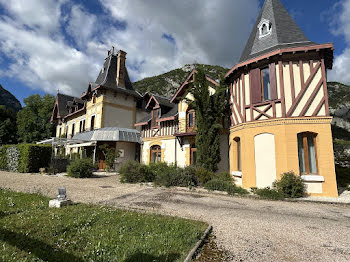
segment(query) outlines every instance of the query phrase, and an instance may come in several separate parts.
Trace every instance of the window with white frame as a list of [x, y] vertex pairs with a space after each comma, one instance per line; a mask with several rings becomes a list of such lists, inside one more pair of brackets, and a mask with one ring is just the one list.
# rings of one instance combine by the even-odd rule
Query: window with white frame
[[263, 19], [262, 20], [259, 24], [258, 26], [259, 34], [259, 38], [262, 38], [267, 36], [271, 34], [272, 32], [272, 24], [269, 20]]

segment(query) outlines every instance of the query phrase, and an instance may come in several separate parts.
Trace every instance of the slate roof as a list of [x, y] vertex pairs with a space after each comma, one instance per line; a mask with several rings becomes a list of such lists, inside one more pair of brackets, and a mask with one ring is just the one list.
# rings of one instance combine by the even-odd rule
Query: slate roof
[[175, 105], [171, 103], [170, 104], [170, 99], [168, 99], [168, 98], [157, 95], [152, 95], [155, 97], [159, 104], [165, 106], [169, 107], [173, 107]]
[[57, 97], [58, 111], [61, 118], [64, 118], [67, 114], [68, 116], [69, 112], [67, 106], [67, 105], [75, 99], [75, 97], [59, 93], [58, 92]]
[[171, 110], [166, 113], [162, 115], [161, 114], [161, 118], [160, 119], [169, 117], [174, 116], [178, 114], [178, 106], [174, 106]]
[[[178, 114], [178, 108], [177, 104], [171, 103], [170, 104], [170, 100], [168, 98], [157, 95], [153, 95], [160, 105], [162, 109], [161, 111], [162, 115], [161, 114], [160, 120], [166, 118], [170, 117], [175, 116]], [[151, 112], [150, 114], [145, 117], [136, 123], [137, 124], [144, 123], [148, 123], [152, 118]]]
[[[316, 43], [310, 41], [293, 19], [279, 0], [266, 0], [260, 13], [240, 59], [240, 63], [270, 52], [279, 49], [313, 45]], [[258, 24], [264, 19], [268, 20], [272, 26], [272, 33], [269, 35], [259, 39], [259, 35]]]
[[94, 84], [92, 85], [97, 86], [101, 86], [127, 94], [136, 96], [137, 97], [141, 97], [141, 96], [133, 87], [128, 74], [127, 68], [125, 67], [124, 77], [125, 79], [125, 88], [120, 86], [117, 86], [117, 80], [116, 82], [117, 74], [117, 55], [113, 54], [112, 50], [108, 56], [105, 60], [103, 67], [100, 71], [100, 72]]

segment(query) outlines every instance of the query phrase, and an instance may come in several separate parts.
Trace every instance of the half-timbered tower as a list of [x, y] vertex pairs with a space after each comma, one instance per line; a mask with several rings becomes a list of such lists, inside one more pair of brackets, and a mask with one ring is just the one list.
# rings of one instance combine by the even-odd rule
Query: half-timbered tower
[[308, 193], [313, 195], [338, 196], [336, 183], [331, 130], [331, 119], [328, 106], [326, 69], [332, 69], [333, 57], [333, 44], [318, 44], [310, 41], [288, 13], [279, 0], [266, 0], [241, 57], [240, 62], [231, 69], [226, 75], [226, 80], [230, 85], [230, 99], [232, 112], [229, 145], [230, 143], [230, 170], [235, 177], [237, 184], [241, 184], [244, 188], [269, 186], [285, 172], [292, 171], [301, 175], [307, 186]]

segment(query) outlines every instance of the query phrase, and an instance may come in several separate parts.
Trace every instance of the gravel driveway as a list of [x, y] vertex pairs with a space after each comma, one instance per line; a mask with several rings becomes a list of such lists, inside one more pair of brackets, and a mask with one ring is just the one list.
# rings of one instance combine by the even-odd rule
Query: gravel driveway
[[69, 197], [74, 201], [106, 204], [115, 206], [148, 211], [205, 221], [213, 225], [217, 243], [231, 253], [234, 261], [350, 261], [350, 206], [308, 203], [274, 202], [195, 192], [181, 191], [174, 189], [155, 188], [147, 185], [139, 185], [119, 184], [117, 175], [88, 179], [76, 179], [65, 177], [58, 177], [0, 172], [0, 187], [27, 192], [37, 192], [54, 197], [59, 186], [66, 186]]

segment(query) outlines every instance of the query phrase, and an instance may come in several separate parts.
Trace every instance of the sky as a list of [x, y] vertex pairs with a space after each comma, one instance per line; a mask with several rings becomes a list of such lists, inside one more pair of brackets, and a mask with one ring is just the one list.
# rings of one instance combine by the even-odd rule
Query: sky
[[[132, 82], [147, 77], [157, 75], [188, 64], [199, 63], [224, 66], [230, 68], [236, 64], [249, 36], [264, 0], [107, 0], [0, 0], [0, 84], [16, 96], [23, 105], [23, 98], [33, 94], [54, 94], [58, 92], [78, 96], [87, 88], [89, 82], [93, 82], [102, 66], [108, 50], [113, 46], [127, 52], [127, 66]], [[280, 0], [311, 41], [319, 43], [335, 43], [335, 57], [333, 69], [328, 74], [328, 80], [350, 84], [350, 4], [350, 0]]]

